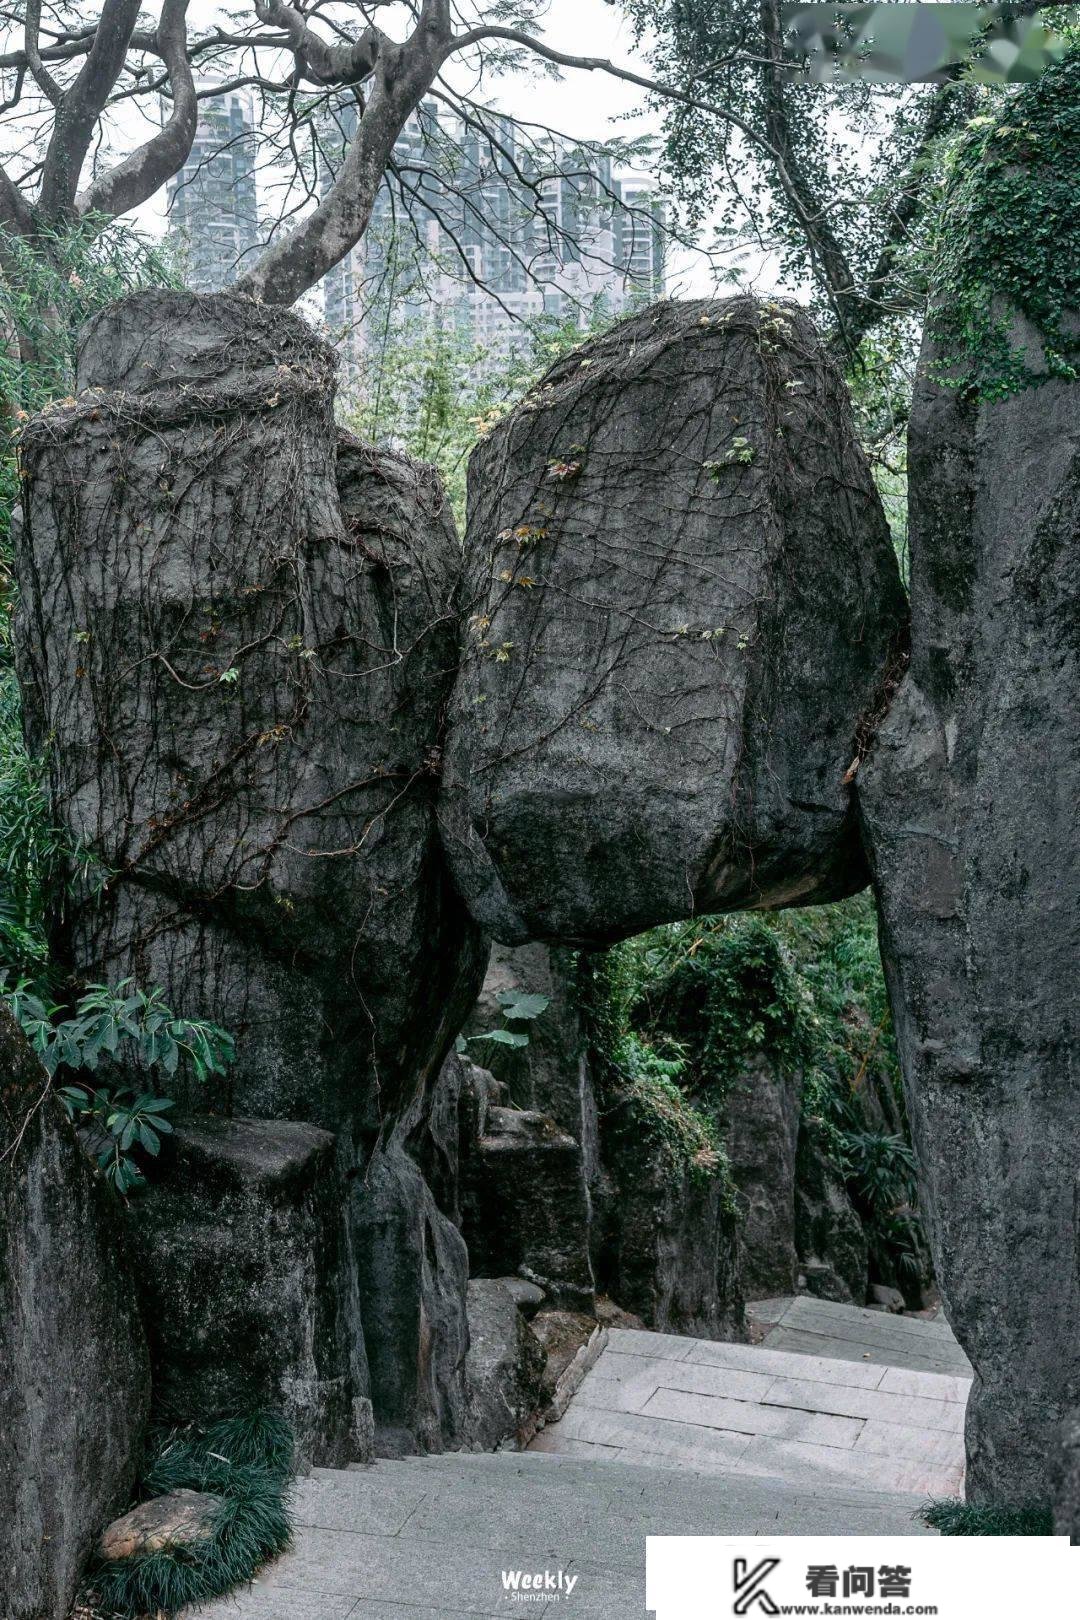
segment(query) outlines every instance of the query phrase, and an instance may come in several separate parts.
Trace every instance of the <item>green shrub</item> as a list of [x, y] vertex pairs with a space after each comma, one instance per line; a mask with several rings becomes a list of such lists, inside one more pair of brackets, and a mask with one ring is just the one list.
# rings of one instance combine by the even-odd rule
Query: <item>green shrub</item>
[[917, 1212], [914, 1157], [904, 1135], [869, 1128], [860, 1093], [871, 1067], [892, 1090], [900, 1119], [904, 1117], [899, 1067], [877, 941], [876, 915], [869, 894], [839, 904], [767, 914], [739, 914], [700, 918], [651, 930], [606, 952], [581, 954], [576, 989], [602, 1105], [619, 1107], [642, 1128], [685, 1146], [694, 1136], [675, 1121], [701, 1122], [722, 1155], [719, 1126], [729, 1085], [762, 1058], [803, 1075], [803, 1113], [841, 1178], [864, 1223], [877, 1271], [917, 1291], [928, 1270], [927, 1250]]
[[[173, 1130], [165, 1114], [174, 1106], [172, 1100], [144, 1088], [158, 1070], [171, 1077], [183, 1061], [191, 1067], [198, 1081], [226, 1073], [236, 1054], [232, 1037], [213, 1023], [177, 1017], [164, 1003], [162, 990], [138, 991], [128, 979], [115, 988], [91, 984], [78, 999], [72, 1016], [61, 1017], [64, 1008], [43, 1001], [33, 985], [24, 979], [11, 988], [0, 975], [0, 999], [5, 1000], [50, 1075], [70, 1081], [57, 1089], [70, 1117], [88, 1133], [101, 1170], [114, 1189], [123, 1196], [145, 1184], [135, 1150], [156, 1157], [161, 1137]], [[106, 1078], [98, 1085], [80, 1081], [79, 1076], [103, 1070]]]
[[[999, 114], [974, 118], [950, 157], [934, 238], [930, 246], [935, 310], [930, 323], [941, 353], [938, 369], [941, 382], [991, 400], [1003, 398], [1053, 377], [1075, 379], [1080, 373], [1080, 342], [1068, 318], [1080, 303], [1080, 212], [1077, 208], [1077, 174], [1080, 169], [1080, 47], [1074, 47], [1064, 59], [1002, 102]], [[1024, 317], [1042, 354], [1033, 357], [1013, 325], [1017, 314]]]
[[1054, 1533], [1051, 1507], [1041, 1502], [1012, 1507], [1002, 1507], [951, 1500], [934, 1501], [920, 1510], [919, 1516], [925, 1524], [946, 1536], [1050, 1536]]
[[97, 1561], [88, 1573], [87, 1605], [126, 1617], [171, 1616], [186, 1605], [204, 1602], [248, 1581], [265, 1561], [288, 1549], [292, 1537], [287, 1495], [293, 1452], [292, 1434], [283, 1418], [274, 1413], [262, 1412], [200, 1426], [190, 1425], [154, 1433], [150, 1443], [151, 1460], [141, 1485], [143, 1500], [184, 1488], [218, 1495], [223, 1503], [207, 1541], [119, 1560]]

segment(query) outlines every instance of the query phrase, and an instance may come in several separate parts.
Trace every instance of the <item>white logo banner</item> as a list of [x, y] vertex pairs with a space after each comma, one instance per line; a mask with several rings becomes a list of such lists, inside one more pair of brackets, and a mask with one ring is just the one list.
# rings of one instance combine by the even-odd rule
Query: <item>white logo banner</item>
[[932, 1616], [944, 1620], [1056, 1620], [1080, 1616], [1080, 1548], [1072, 1547], [1067, 1538], [797, 1537], [648, 1537], [646, 1545], [646, 1607], [659, 1620], [726, 1620], [730, 1617], [795, 1616]]

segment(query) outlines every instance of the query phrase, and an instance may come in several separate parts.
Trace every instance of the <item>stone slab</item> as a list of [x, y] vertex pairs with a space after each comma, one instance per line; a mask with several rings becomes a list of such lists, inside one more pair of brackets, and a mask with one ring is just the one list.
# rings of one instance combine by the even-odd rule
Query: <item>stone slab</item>
[[768, 1404], [864, 1419], [876, 1418], [882, 1421], [911, 1427], [960, 1433], [963, 1429], [964, 1408], [961, 1404], [836, 1385], [827, 1385], [804, 1379], [783, 1379], [775, 1380], [766, 1398]]
[[738, 1434], [767, 1435], [828, 1447], [847, 1449], [853, 1447], [863, 1426], [861, 1420], [804, 1410], [781, 1408], [751, 1401], [739, 1401], [678, 1390], [660, 1389], [649, 1400], [644, 1410], [647, 1415], [670, 1419], [679, 1423], [697, 1425]]

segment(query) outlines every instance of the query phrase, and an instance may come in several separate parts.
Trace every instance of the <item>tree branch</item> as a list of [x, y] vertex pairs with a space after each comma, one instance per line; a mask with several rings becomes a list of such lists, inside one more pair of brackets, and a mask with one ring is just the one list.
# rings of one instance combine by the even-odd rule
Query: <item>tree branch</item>
[[41, 15], [41, 0], [27, 0], [24, 36], [26, 62], [36, 83], [54, 107], [59, 106], [63, 93], [56, 81], [44, 66], [39, 51], [39, 39]]
[[237, 285], [240, 291], [269, 302], [289, 305], [345, 257], [367, 228], [378, 189], [393, 157], [394, 145], [408, 119], [432, 85], [453, 44], [449, 0], [424, 0], [414, 32], [401, 44], [382, 36], [355, 140], [347, 152], [338, 175], [323, 200], [295, 231], [277, 238]]
[[189, 0], [163, 0], [161, 15], [154, 37], [153, 48], [167, 68], [173, 106], [170, 117], [160, 131], [107, 173], [97, 178], [75, 201], [79, 215], [93, 212], [115, 217], [143, 203], [182, 168], [190, 152], [197, 128], [198, 99], [187, 51], [186, 16]]
[[390, 42], [375, 25], [369, 25], [359, 39], [346, 45], [331, 45], [307, 25], [302, 14], [282, 0], [254, 0], [256, 15], [260, 22], [283, 29], [296, 61], [298, 77], [321, 85], [348, 85], [362, 82], [371, 76], [382, 49]]
[[43, 217], [53, 224], [71, 218], [82, 169], [99, 117], [122, 70], [139, 12], [139, 0], [105, 0], [89, 54], [58, 106], [53, 130], [46, 153], [38, 208]]

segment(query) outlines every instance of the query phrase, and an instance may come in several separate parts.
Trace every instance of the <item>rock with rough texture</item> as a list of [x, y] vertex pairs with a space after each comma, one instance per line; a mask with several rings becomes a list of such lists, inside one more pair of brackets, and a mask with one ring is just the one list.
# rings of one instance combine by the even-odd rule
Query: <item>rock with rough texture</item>
[[542, 1390], [545, 1421], [558, 1421], [608, 1337], [595, 1315], [555, 1308], [542, 1310], [534, 1319], [533, 1328], [544, 1355]]
[[970, 1500], [1008, 1502], [1045, 1497], [1048, 1455], [1058, 1426], [1080, 1400], [1080, 1269], [1077, 1265], [1077, 1177], [1080, 1160], [1076, 963], [1080, 955], [1080, 845], [1076, 825], [1080, 768], [1080, 384], [1053, 379], [996, 402], [981, 403], [934, 380], [934, 348], [925, 346], [911, 412], [909, 449], [912, 616], [912, 664], [858, 779], [861, 811], [880, 910], [882, 946], [936, 1272], [952, 1327], [976, 1370], [967, 1412], [967, 1489]]
[[904, 632], [906, 609], [885, 518], [855, 434], [844, 385], [803, 310], [740, 297], [728, 300], [658, 304], [558, 361], [521, 405], [484, 440], [472, 457], [466, 567], [467, 651], [453, 706], [441, 823], [454, 874], [476, 920], [498, 940], [603, 943], [697, 912], [830, 900], [860, 889], [867, 879], [846, 775]]
[[813, 1295], [839, 1303], [864, 1305], [867, 1297], [869, 1256], [866, 1230], [849, 1197], [842, 1177], [836, 1168], [818, 1124], [808, 1118], [802, 1122], [798, 1139], [794, 1201], [796, 1251], [807, 1290]]
[[505, 1442], [525, 1444], [534, 1430], [540, 1400], [545, 1358], [541, 1344], [504, 1282], [497, 1279], [475, 1279], [468, 1283], [469, 1348], [465, 1364], [471, 1415], [471, 1440], [483, 1450], [493, 1450]]
[[107, 886], [91, 870], [69, 901], [71, 965], [88, 978], [162, 985], [170, 1007], [223, 1024], [237, 1038], [237, 1062], [226, 1081], [177, 1083], [190, 1106], [375, 1132], [433, 1078], [475, 995], [484, 955], [446, 876], [433, 821], [441, 721], [458, 658], [458, 542], [434, 471], [338, 437], [332, 418], [334, 356], [298, 317], [231, 295], [148, 291], [124, 299], [90, 321], [80, 341], [76, 399], [35, 417], [23, 432], [24, 516], [19, 547], [18, 655], [31, 737], [48, 748], [53, 813], [71, 840], [110, 870]]
[[744, 1309], [739, 1266], [738, 1220], [728, 1201], [728, 1186], [723, 1176], [705, 1175], [694, 1165], [673, 1166], [670, 1156], [632, 1127], [620, 1129], [621, 1105], [614, 1106], [606, 1116], [602, 1143], [605, 1171], [596, 1203], [595, 1267], [598, 1283], [622, 1308], [640, 1317], [650, 1329], [693, 1337], [737, 1340], [744, 1336]]
[[134, 1282], [118, 1207], [85, 1155], [58, 1101], [49, 1093], [47, 1077], [4, 1004], [0, 1002], [0, 1589], [3, 1620], [66, 1620], [83, 1564], [104, 1521], [129, 1500], [149, 1404], [149, 1370], [145, 1341], [136, 1310]]
[[464, 1233], [472, 1274], [491, 1278], [517, 1272], [542, 1287], [549, 1298], [592, 1311], [596, 1297], [590, 1257], [590, 1207], [579, 1144], [549, 1117], [532, 1111], [490, 1106], [483, 1133], [471, 1146], [463, 1166], [462, 1201]]
[[121, 1560], [177, 1547], [188, 1547], [208, 1540], [213, 1533], [224, 1500], [213, 1494], [181, 1488], [165, 1495], [150, 1499], [111, 1523], [100, 1536], [99, 1552], [102, 1559]]
[[275, 1121], [198, 1119], [178, 1127], [165, 1160], [147, 1192], [132, 1204], [130, 1219], [139, 1255], [139, 1290], [151, 1348], [156, 1399], [163, 1411], [181, 1418], [213, 1419], [265, 1408], [283, 1411], [294, 1432], [298, 1465], [342, 1466], [371, 1456], [371, 1403], [360, 1335], [360, 1305], [333, 1135], [308, 1125]]
[[[75, 402], [53, 407], [27, 424], [22, 446], [24, 515], [19, 541], [19, 663], [31, 740], [47, 749], [55, 822], [110, 873], [79, 863], [63, 948], [81, 977], [161, 986], [170, 1008], [223, 1025], [236, 1038], [237, 1060], [227, 1076], [204, 1083], [178, 1072], [170, 1089], [185, 1109], [307, 1123], [335, 1132], [341, 1173], [362, 1181], [372, 1149], [416, 1104], [424, 1114], [447, 1050], [478, 992], [487, 950], [450, 882], [434, 820], [443, 714], [458, 662], [460, 547], [434, 471], [338, 435], [332, 419], [334, 356], [297, 317], [234, 296], [150, 291], [128, 297], [93, 319], [81, 337]], [[365, 1219], [348, 1237], [361, 1272], [378, 1272], [382, 1260], [358, 1253], [373, 1228]], [[458, 1297], [458, 1336], [465, 1338], [464, 1290], [450, 1256], [451, 1275], [435, 1289]], [[374, 1357], [382, 1365], [405, 1351], [393, 1338]], [[425, 1277], [449, 1250], [445, 1243], [427, 1257]], [[394, 1324], [375, 1300], [372, 1323]]]
[[471, 1432], [465, 1366], [469, 1340], [466, 1306], [469, 1259], [461, 1233], [439, 1207], [420, 1170], [396, 1137], [375, 1152], [363, 1176], [353, 1182], [350, 1222], [354, 1237], [375, 1424], [375, 1444], [378, 1455], [397, 1456], [417, 1451], [438, 1451], [461, 1442]]
[[795, 1240], [795, 1167], [801, 1108], [802, 1076], [800, 1071], [782, 1070], [764, 1058], [730, 1084], [724, 1097], [725, 1140], [740, 1213], [741, 1276], [747, 1299], [773, 1297], [793, 1293], [798, 1265]]
[[1060, 1429], [1056, 1445], [1051, 1455], [1051, 1492], [1054, 1515], [1054, 1534], [1068, 1535], [1074, 1545], [1080, 1545], [1080, 1409], [1070, 1414]]
[[[478, 1040], [470, 1047], [505, 1086], [512, 1105], [548, 1115], [581, 1145], [584, 1179], [591, 1187], [598, 1173], [599, 1145], [597, 1111], [586, 1058], [584, 1032], [572, 988], [573, 978], [572, 952], [564, 948], [551, 948], [539, 943], [510, 948], [496, 943], [492, 948], [482, 990], [465, 1030], [471, 1036], [502, 1028], [528, 1036], [525, 1048]], [[503, 998], [512, 995], [544, 995], [549, 1005], [533, 1020], [508, 1020]]]

